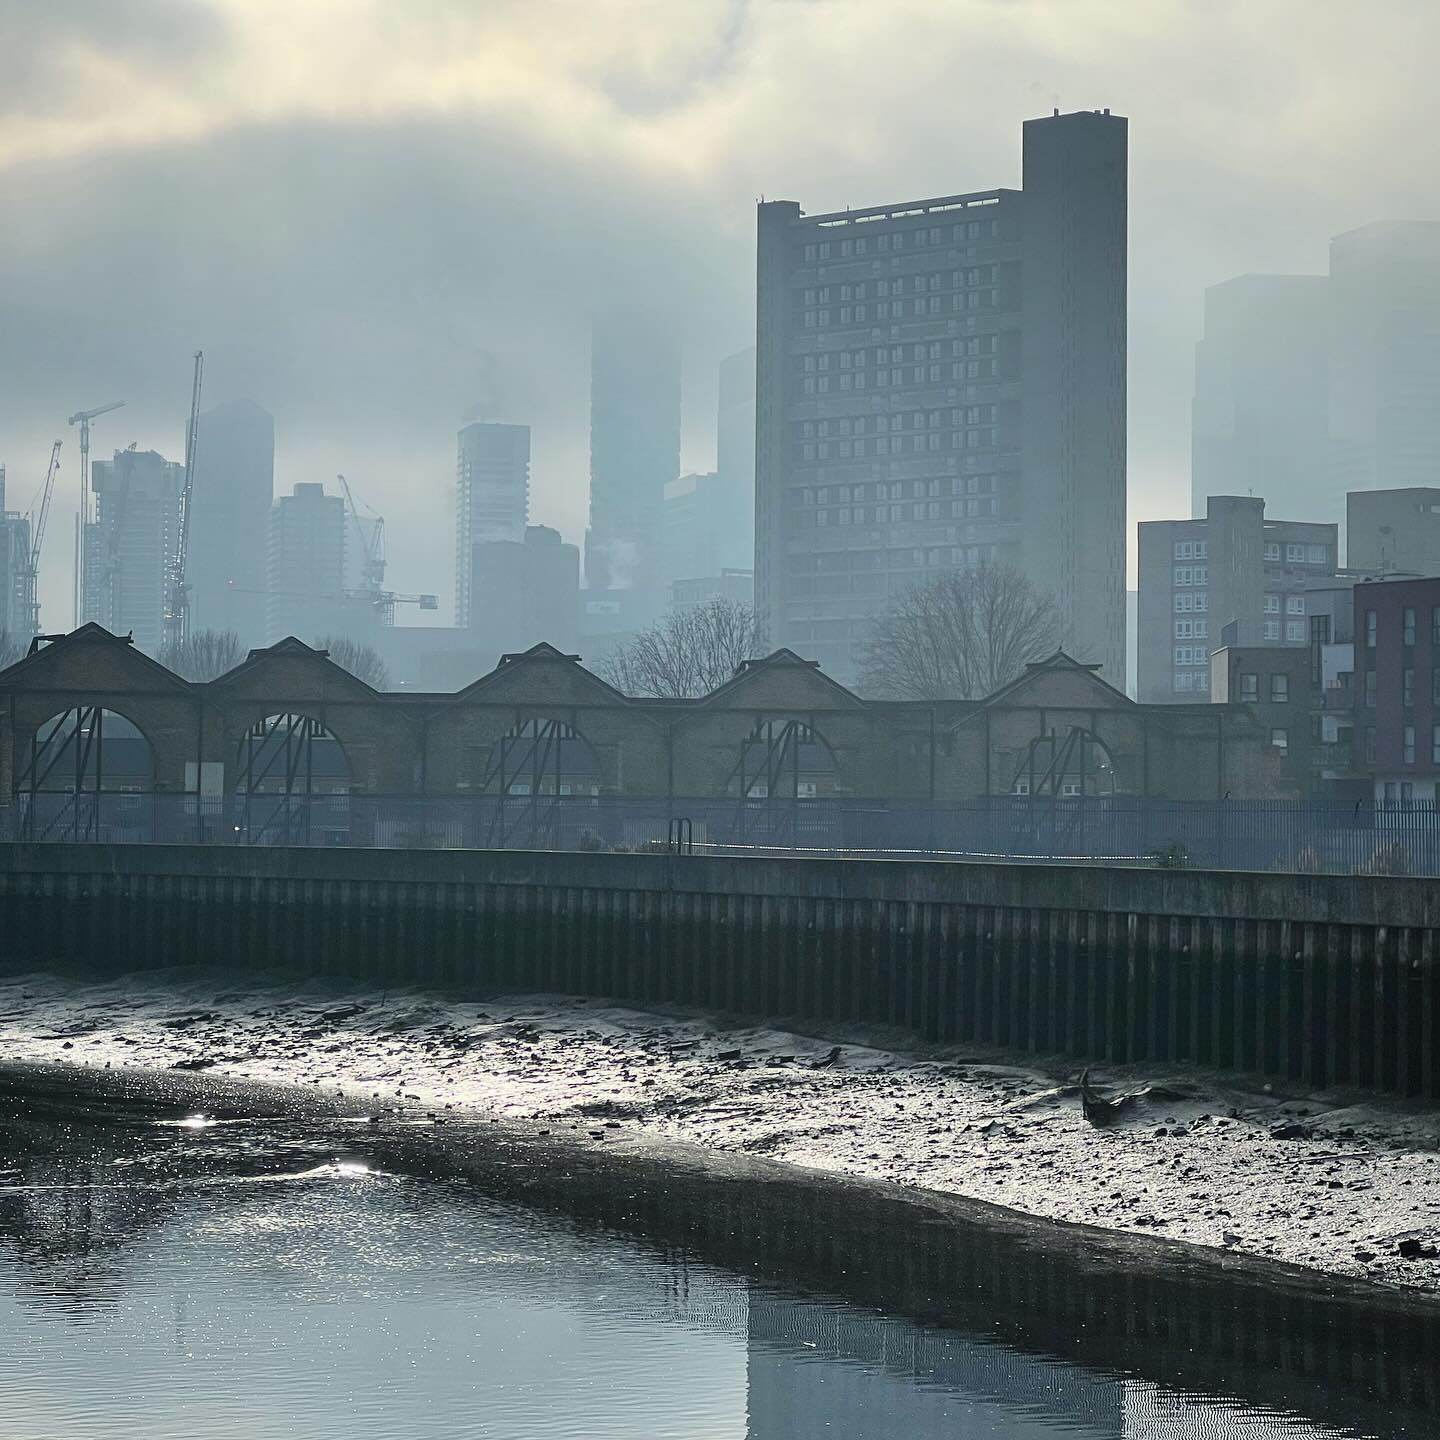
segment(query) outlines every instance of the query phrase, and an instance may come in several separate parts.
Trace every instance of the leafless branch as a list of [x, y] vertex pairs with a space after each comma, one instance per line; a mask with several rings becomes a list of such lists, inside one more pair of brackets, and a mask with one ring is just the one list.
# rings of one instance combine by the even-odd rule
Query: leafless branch
[[742, 661], [756, 658], [765, 646], [765, 627], [751, 607], [718, 596], [699, 605], [676, 611], [617, 646], [597, 664], [598, 673], [626, 695], [686, 698], [705, 695], [732, 678]]
[[328, 635], [315, 640], [315, 648], [326, 650], [333, 662], [376, 690], [386, 690], [389, 685], [389, 673], [387, 663], [374, 647], [363, 644], [343, 635]]
[[245, 657], [246, 649], [236, 632], [205, 629], [189, 635], [182, 644], [163, 646], [157, 658], [169, 670], [187, 680], [201, 682], [212, 680], [232, 669]]
[[950, 574], [901, 594], [872, 626], [860, 667], [859, 690], [876, 697], [914, 699], [982, 699], [1015, 678], [1027, 664], [1054, 652], [1059, 632], [1058, 613], [1053, 598], [1012, 567], [989, 566]]

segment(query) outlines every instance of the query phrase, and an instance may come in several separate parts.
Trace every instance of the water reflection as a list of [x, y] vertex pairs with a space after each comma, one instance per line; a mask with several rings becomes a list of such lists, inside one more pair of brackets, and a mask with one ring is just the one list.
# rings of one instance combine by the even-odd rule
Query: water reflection
[[283, 1122], [185, 1124], [186, 1118], [86, 1105], [50, 1106], [0, 1121], [0, 1411], [6, 1434], [99, 1440], [136, 1435], [222, 1439], [301, 1435], [354, 1437], [644, 1437], [648, 1440], [935, 1440], [977, 1436], [1000, 1440], [1226, 1440], [1420, 1436], [1404, 1406], [1357, 1426], [1350, 1408], [1298, 1417], [1191, 1393], [1150, 1376], [1070, 1363], [1025, 1343], [999, 1343], [994, 1327], [931, 1323], [750, 1279], [684, 1251], [521, 1207], [469, 1184], [411, 1177], [382, 1153], [359, 1153], [352, 1126]]

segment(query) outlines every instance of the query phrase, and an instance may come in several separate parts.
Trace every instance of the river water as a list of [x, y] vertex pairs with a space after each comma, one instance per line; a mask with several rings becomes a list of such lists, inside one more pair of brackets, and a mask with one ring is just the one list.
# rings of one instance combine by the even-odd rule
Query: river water
[[0, 1433], [11, 1440], [333, 1437], [649, 1440], [940, 1440], [1152, 1437], [1156, 1440], [1421, 1436], [1410, 1411], [1389, 1421], [1382, 1403], [1357, 1424], [1353, 1395], [1310, 1388], [1309, 1414], [1268, 1409], [1242, 1397], [1195, 1394], [1150, 1375], [1091, 1369], [975, 1333], [845, 1303], [842, 1289], [824, 1295], [749, 1278], [669, 1247], [501, 1202], [474, 1184], [394, 1172], [367, 1150], [367, 1129], [344, 1121], [224, 1121], [78, 1098], [74, 1104], [0, 1115]]

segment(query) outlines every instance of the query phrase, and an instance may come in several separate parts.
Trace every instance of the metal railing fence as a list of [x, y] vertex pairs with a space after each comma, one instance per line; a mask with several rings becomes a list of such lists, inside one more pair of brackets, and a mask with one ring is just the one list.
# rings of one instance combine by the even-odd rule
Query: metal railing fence
[[444, 797], [256, 794], [213, 798], [170, 792], [39, 793], [18, 795], [0, 809], [0, 838], [16, 841], [580, 850], [610, 851], [677, 850], [687, 853], [763, 852], [850, 856], [922, 855], [1015, 860], [1097, 862], [1292, 872], [1440, 875], [1440, 807], [1429, 801], [1397, 807], [1293, 801], [1177, 801], [1128, 797], [983, 797], [962, 802], [870, 801], [846, 797], [761, 799], [552, 795], [457, 795]]

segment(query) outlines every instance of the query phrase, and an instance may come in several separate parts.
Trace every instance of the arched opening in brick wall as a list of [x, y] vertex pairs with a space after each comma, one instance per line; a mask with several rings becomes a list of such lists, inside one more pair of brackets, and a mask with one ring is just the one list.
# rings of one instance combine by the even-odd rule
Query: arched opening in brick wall
[[830, 743], [811, 721], [795, 716], [759, 716], [744, 739], [726, 790], [738, 799], [732, 832], [734, 843], [744, 846], [788, 846], [829, 848], [839, 843], [843, 820], [832, 803], [839, 790], [840, 768]]
[[15, 780], [22, 838], [37, 840], [127, 841], [150, 838], [156, 763], [151, 742], [138, 725], [120, 713], [98, 705], [78, 705], [52, 716], [34, 730]]
[[769, 801], [825, 798], [835, 793], [839, 766], [829, 741], [812, 723], [795, 717], [759, 717], [741, 744], [740, 753], [729, 783], [730, 792], [748, 801]]
[[1033, 740], [1022, 755], [1012, 777], [1009, 791], [1012, 795], [1072, 799], [1114, 796], [1119, 790], [1114, 762], [1109, 747], [1089, 729], [1073, 725], [1062, 731], [1053, 729]]
[[594, 829], [602, 769], [592, 744], [572, 722], [539, 714], [521, 715], [491, 749], [481, 784], [480, 843], [492, 847], [563, 848], [580, 834]]
[[344, 844], [350, 838], [352, 770], [341, 741], [319, 719], [302, 713], [288, 712], [267, 716], [253, 723], [238, 744], [235, 773], [236, 831], [251, 844]]

